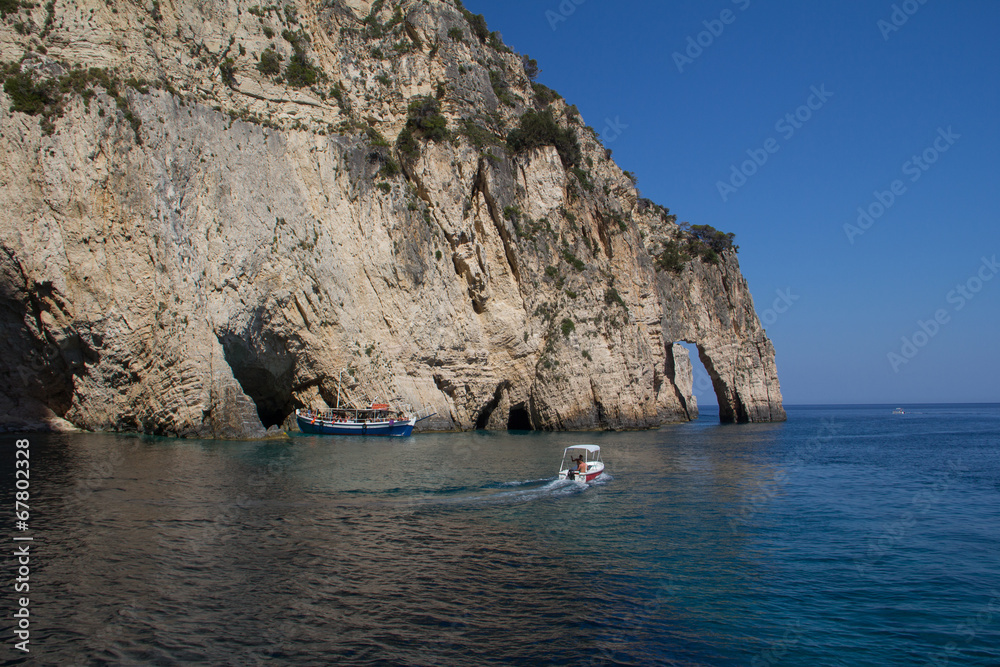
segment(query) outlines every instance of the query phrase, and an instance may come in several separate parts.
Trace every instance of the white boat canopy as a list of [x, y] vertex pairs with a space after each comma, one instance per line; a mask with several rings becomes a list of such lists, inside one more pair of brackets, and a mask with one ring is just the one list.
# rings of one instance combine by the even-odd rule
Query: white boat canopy
[[566, 447], [565, 452], [572, 450], [585, 450], [591, 453], [600, 452], [600, 446], [589, 444], [580, 444]]

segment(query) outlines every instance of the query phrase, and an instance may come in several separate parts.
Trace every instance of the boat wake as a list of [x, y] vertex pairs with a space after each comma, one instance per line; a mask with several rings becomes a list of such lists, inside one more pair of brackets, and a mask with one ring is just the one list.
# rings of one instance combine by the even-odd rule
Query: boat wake
[[515, 487], [533, 484], [537, 484], [537, 483], [550, 481], [554, 478], [539, 478], [539, 479], [519, 481], [513, 481], [503, 482], [499, 484], [499, 487], [505, 488], [508, 487]]
[[590, 484], [575, 481], [547, 478], [536, 480], [516, 481], [504, 482], [496, 485], [484, 487], [471, 493], [443, 498], [439, 496], [424, 498], [422, 501], [428, 504], [442, 504], [495, 505], [525, 503], [541, 500], [561, 498], [584, 492], [588, 487], [598, 482], [598, 479]]

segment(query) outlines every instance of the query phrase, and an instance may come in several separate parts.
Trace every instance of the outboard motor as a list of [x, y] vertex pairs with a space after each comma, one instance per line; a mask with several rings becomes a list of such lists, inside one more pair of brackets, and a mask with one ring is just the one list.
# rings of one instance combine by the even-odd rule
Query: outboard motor
[[575, 478], [577, 473], [574, 469], [570, 469], [568, 470], [567, 479], [570, 480], [575, 480]]

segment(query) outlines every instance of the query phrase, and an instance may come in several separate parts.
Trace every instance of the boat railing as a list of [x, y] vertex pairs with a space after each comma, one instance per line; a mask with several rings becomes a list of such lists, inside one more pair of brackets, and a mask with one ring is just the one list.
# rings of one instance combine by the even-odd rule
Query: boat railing
[[364, 422], [401, 421], [409, 418], [409, 413], [403, 410], [362, 408], [341, 408], [323, 409], [322, 410], [304, 409], [298, 411], [299, 416], [308, 419], [327, 422], [338, 423], [351, 421]]
[[425, 406], [413, 414], [417, 421], [421, 421], [426, 419], [437, 414], [436, 409], [432, 406]]

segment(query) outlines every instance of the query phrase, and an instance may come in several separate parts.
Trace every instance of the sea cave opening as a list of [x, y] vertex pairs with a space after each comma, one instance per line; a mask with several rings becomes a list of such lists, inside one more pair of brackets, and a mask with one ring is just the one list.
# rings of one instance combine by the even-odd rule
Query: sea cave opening
[[509, 412], [508, 418], [507, 429], [514, 431], [528, 431], [533, 430], [528, 410], [523, 404], [516, 406], [512, 406]]
[[219, 337], [223, 347], [226, 361], [232, 370], [233, 375], [247, 396], [253, 401], [259, 419], [265, 429], [275, 425], [280, 427], [286, 418], [294, 409], [291, 387], [293, 362], [290, 355], [284, 352], [283, 345], [267, 336], [260, 334], [254, 338], [227, 333]]
[[715, 386], [703, 360], [701, 351], [696, 344], [683, 341], [677, 342], [686, 349], [691, 363], [693, 377], [692, 384], [692, 393], [696, 399], [699, 414], [708, 414], [715, 413], [720, 415], [720, 400]]

